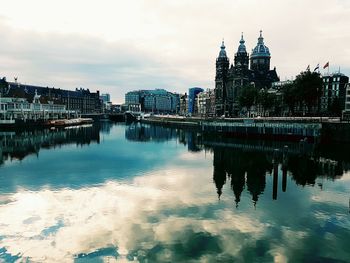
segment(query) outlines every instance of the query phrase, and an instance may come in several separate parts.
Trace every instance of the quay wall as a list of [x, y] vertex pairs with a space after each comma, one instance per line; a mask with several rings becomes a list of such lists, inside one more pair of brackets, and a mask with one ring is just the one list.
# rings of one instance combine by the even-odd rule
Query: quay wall
[[343, 142], [350, 143], [350, 123], [348, 122], [341, 122], [339, 123], [323, 123], [322, 126], [322, 137], [324, 141], [336, 142], [340, 143]]
[[173, 127], [194, 129], [201, 132], [219, 134], [229, 136], [244, 138], [263, 138], [279, 140], [297, 140], [306, 139], [312, 141], [339, 142], [350, 142], [350, 123], [346, 123], [331, 119], [325, 118], [293, 118], [285, 119], [281, 118], [261, 119], [213, 119], [191, 118], [161, 117], [152, 117], [150, 118], [141, 120], [141, 122]]

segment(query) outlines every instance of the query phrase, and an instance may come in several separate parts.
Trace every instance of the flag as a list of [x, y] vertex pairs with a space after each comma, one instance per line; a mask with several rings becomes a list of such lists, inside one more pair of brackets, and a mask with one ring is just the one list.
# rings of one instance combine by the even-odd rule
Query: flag
[[317, 70], [319, 70], [319, 65], [318, 63], [314, 70], [314, 72]]
[[310, 71], [310, 65], [308, 65], [306, 69], [306, 71]]
[[329, 62], [327, 62], [323, 67], [324, 70], [326, 68], [329, 67]]

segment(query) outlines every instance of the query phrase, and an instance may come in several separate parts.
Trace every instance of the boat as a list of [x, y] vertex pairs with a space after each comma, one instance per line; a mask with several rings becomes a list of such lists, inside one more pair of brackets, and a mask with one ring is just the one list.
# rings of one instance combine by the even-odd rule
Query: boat
[[57, 127], [74, 126], [84, 124], [88, 124], [93, 123], [93, 119], [91, 118], [75, 118], [73, 119], [65, 119], [51, 120], [46, 123], [47, 126], [52, 127]]

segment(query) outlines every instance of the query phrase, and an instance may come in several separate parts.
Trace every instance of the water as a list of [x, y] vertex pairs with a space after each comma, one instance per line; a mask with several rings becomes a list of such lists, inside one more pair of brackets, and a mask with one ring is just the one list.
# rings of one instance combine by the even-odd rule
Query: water
[[294, 143], [263, 141], [246, 141], [206, 136], [198, 133], [146, 125], [116, 125], [107, 122], [97, 126], [55, 130], [44, 130], [21, 132], [0, 132], [1, 150], [0, 157], [0, 262], [120, 262], [133, 260], [144, 262], [350, 262], [350, 203], [350, 157], [346, 145], [321, 146], [302, 142]]

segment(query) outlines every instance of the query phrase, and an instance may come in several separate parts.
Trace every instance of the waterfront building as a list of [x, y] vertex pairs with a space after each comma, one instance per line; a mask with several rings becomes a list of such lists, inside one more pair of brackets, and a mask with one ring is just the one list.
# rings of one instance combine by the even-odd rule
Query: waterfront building
[[343, 112], [342, 113], [342, 118], [345, 120], [350, 120], [350, 83], [347, 83], [345, 86], [346, 91], [345, 100], [345, 108]]
[[322, 76], [323, 84], [322, 94], [320, 100], [320, 109], [323, 114], [340, 116], [341, 112], [345, 109], [346, 95], [346, 85], [349, 81], [349, 77], [339, 72], [338, 73], [328, 74]]
[[188, 112], [188, 96], [186, 92], [185, 94], [180, 96], [180, 107], [179, 114], [185, 116]]
[[111, 102], [110, 98], [110, 94], [106, 93], [100, 95], [100, 99], [105, 103], [107, 103]]
[[75, 111], [67, 110], [65, 105], [50, 101], [46, 103], [42, 103], [41, 96], [36, 93], [34, 97], [32, 102], [30, 102], [25, 98], [18, 98], [0, 97], [0, 123], [5, 125], [9, 124], [13, 124], [21, 122], [25, 123], [29, 121], [39, 121], [55, 119], [59, 119], [66, 118], [71, 116], [76, 117], [78, 113]]
[[210, 89], [206, 89], [208, 90], [198, 93], [197, 98], [198, 115], [204, 117], [213, 116], [213, 114], [215, 111], [215, 97], [213, 96], [214, 92], [214, 91]]
[[264, 39], [262, 35], [262, 31], [260, 31], [260, 35], [257, 44], [253, 50], [250, 58], [246, 50], [245, 41], [242, 34], [237, 52], [234, 57], [234, 64], [230, 64], [229, 59], [226, 53], [224, 42], [222, 42], [218, 58], [216, 60], [215, 94], [215, 112], [216, 116], [237, 116], [239, 112], [238, 99], [240, 95], [242, 88], [250, 84], [252, 84], [259, 89], [270, 89], [273, 82], [280, 81], [275, 68], [271, 70], [270, 67], [270, 62], [271, 56], [269, 48], [264, 43]]
[[209, 89], [208, 92], [208, 97], [206, 105], [207, 109], [207, 116], [211, 117], [214, 116], [215, 116], [215, 94], [214, 89]]
[[36, 94], [40, 95], [41, 100], [51, 101], [56, 104], [61, 104], [65, 105], [67, 110], [71, 110], [76, 111], [80, 113], [97, 113], [101, 112], [102, 105], [101, 103], [99, 91], [92, 92], [88, 89], [78, 88], [74, 91], [69, 90], [65, 90], [58, 88], [52, 88], [32, 85], [22, 84], [18, 82], [8, 82], [4, 79], [5, 83], [5, 87], [2, 88], [2, 96], [5, 97], [20, 98], [24, 98], [31, 102], [32, 102], [35, 95]]
[[128, 103], [130, 104], [126, 104], [125, 111], [140, 112], [142, 111], [142, 107], [140, 103]]
[[125, 94], [125, 104], [140, 103], [141, 101], [141, 91], [130, 91]]
[[198, 93], [197, 97], [197, 101], [198, 115], [204, 117], [202, 116], [206, 116], [207, 111], [206, 107], [208, 96], [207, 92], [205, 91]]
[[204, 91], [202, 88], [198, 87], [194, 87], [189, 89], [188, 100], [188, 114], [190, 115], [194, 115], [198, 113], [198, 109], [197, 96], [199, 93]]
[[102, 94], [100, 96], [101, 103], [102, 102], [103, 110], [104, 112], [108, 111], [107, 112], [111, 111], [112, 103], [110, 100], [110, 94], [106, 93]]
[[111, 107], [111, 112], [114, 113], [121, 113], [122, 111], [122, 105], [120, 104], [112, 104]]
[[169, 92], [163, 89], [156, 89], [154, 90], [140, 90], [127, 92], [125, 95], [125, 104], [140, 104], [141, 108], [141, 111], [147, 112], [162, 113], [176, 113], [179, 111], [180, 103], [180, 96], [177, 94]]
[[5, 92], [7, 89], [8, 85], [5, 77], [4, 77], [0, 79], [0, 97], [3, 97], [5, 93]]

